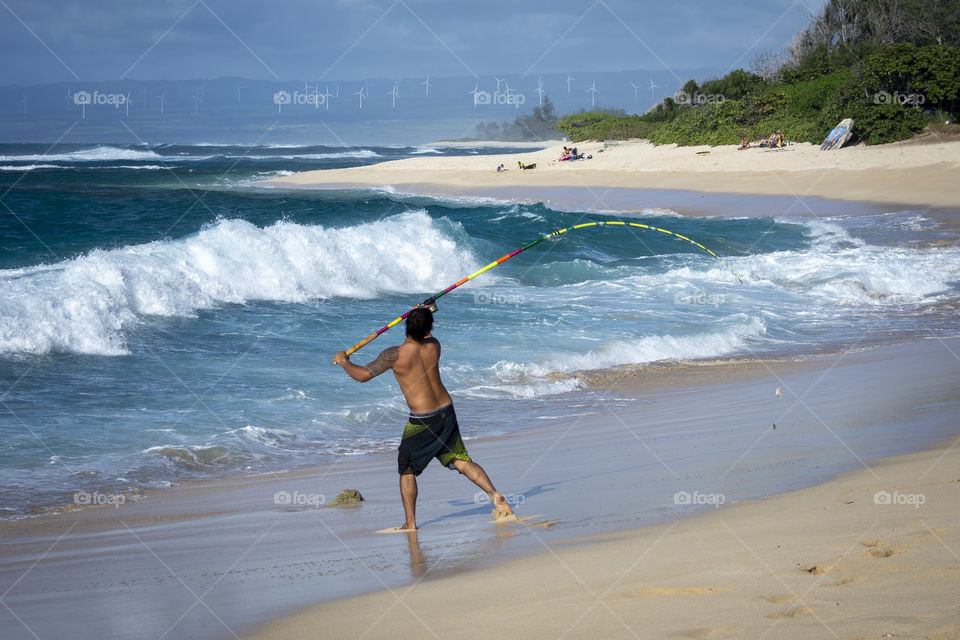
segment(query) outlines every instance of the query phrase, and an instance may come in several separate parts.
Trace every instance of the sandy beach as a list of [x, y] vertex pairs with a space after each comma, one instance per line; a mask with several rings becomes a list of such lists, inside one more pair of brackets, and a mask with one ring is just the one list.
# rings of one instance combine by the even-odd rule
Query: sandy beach
[[[737, 193], [789, 197], [794, 203], [808, 197], [946, 207], [960, 203], [956, 178], [960, 165], [960, 141], [938, 141], [935, 137], [926, 143], [902, 143], [844, 148], [837, 151], [821, 152], [818, 146], [802, 143], [775, 150], [756, 148], [738, 151], [736, 146], [700, 147], [655, 146], [645, 141], [577, 144], [578, 151], [593, 157], [588, 160], [560, 162], [562, 143], [537, 151], [504, 155], [412, 158], [353, 168], [303, 172], [264, 183], [277, 186], [317, 188], [390, 187], [403, 192], [442, 196], [461, 195], [513, 198], [536, 198], [549, 203], [564, 200], [554, 193], [551, 201], [548, 190], [556, 187], [590, 189], [592, 209], [619, 208], [607, 202], [607, 190], [633, 189], [676, 190], [714, 193]], [[517, 163], [536, 164], [536, 169], [521, 171]], [[502, 163], [508, 171], [498, 173], [495, 168]]]
[[867, 470], [847, 473], [823, 485], [756, 502], [746, 502], [718, 509], [701, 516], [561, 548], [545, 543], [544, 553], [453, 578], [422, 579], [410, 586], [321, 605], [263, 628], [250, 638], [293, 639], [316, 637], [446, 637], [455, 632], [458, 637], [598, 638], [924, 638], [953, 639], [960, 635], [960, 533], [955, 520], [960, 501], [960, 450], [953, 443], [931, 451], [873, 462]]
[[[960, 340], [953, 338], [886, 344], [801, 361], [679, 363], [651, 376], [609, 373], [591, 380], [609, 390], [575, 419], [535, 425], [507, 436], [469, 439], [470, 450], [529, 521], [524, 525], [491, 525], [490, 508], [465, 481], [434, 465], [420, 479], [419, 536], [376, 534], [376, 530], [400, 524], [394, 453], [371, 454], [326, 467], [200, 483], [150, 493], [146, 500], [3, 523], [0, 574], [6, 608], [0, 615], [7, 637], [234, 637], [283, 638], [451, 635], [474, 637], [802, 637], [957, 637], [957, 595], [960, 590], [957, 427]], [[277, 494], [331, 497], [346, 488], [358, 488], [366, 499], [362, 506], [341, 509], [277, 502]], [[464, 424], [483, 417], [466, 414]]]

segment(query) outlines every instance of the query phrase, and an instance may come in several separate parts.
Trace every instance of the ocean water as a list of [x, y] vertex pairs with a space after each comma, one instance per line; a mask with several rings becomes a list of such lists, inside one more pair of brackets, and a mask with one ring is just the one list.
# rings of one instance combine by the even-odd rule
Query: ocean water
[[[334, 353], [355, 343], [422, 299], [530, 240], [580, 222], [619, 218], [662, 227], [697, 240], [724, 258], [743, 283], [710, 255], [664, 234], [612, 227], [588, 228], [543, 242], [441, 299], [434, 332], [444, 345], [442, 372], [468, 438], [510, 432], [590, 412], [597, 402], [613, 408], [630, 400], [582, 388], [571, 372], [669, 360], [727, 357], [788, 357], [865, 348], [877, 342], [956, 333], [960, 261], [956, 229], [941, 226], [926, 210], [892, 210], [883, 214], [824, 219], [737, 216], [735, 211], [691, 219], [637, 202], [637, 212], [555, 211], [541, 204], [518, 204], [487, 198], [426, 198], [381, 189], [319, 192], [270, 188], [259, 181], [301, 170], [353, 166], [422, 154], [491, 153], [483, 149], [431, 147], [241, 147], [209, 144], [188, 146], [0, 145], [0, 449], [0, 517], [22, 517], [68, 504], [76, 491], [129, 493], [210, 477], [280, 471], [395, 447], [406, 411], [399, 390], [389, 375], [360, 386], [330, 362]], [[403, 339], [401, 325], [353, 356], [362, 364]]]

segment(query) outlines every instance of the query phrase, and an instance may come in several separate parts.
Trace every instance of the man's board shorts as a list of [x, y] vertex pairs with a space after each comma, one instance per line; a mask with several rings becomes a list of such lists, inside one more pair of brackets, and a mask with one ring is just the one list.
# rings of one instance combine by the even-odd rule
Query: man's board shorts
[[398, 453], [398, 468], [400, 475], [410, 471], [419, 476], [433, 458], [437, 458], [442, 465], [455, 470], [454, 460], [471, 461], [461, 436], [453, 405], [451, 404], [428, 413], [411, 413], [405, 426]]

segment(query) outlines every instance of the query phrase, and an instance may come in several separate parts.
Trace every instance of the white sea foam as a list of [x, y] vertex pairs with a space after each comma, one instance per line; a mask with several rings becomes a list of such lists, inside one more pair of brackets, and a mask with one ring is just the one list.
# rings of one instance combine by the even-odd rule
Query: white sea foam
[[359, 149], [351, 151], [324, 153], [305, 153], [283, 154], [257, 155], [250, 154], [230, 155], [224, 156], [231, 158], [239, 158], [263, 160], [282, 159], [289, 159], [293, 160], [306, 159], [339, 159], [362, 158], [369, 158], [380, 157], [380, 154], [368, 149]]
[[0, 171], [15, 171], [22, 172], [31, 171], [36, 169], [57, 168], [64, 168], [60, 165], [42, 164], [34, 164], [32, 165], [0, 165]]
[[727, 355], [746, 347], [749, 339], [761, 336], [767, 331], [764, 322], [757, 316], [712, 332], [681, 336], [661, 335], [648, 336], [632, 340], [620, 340], [607, 343], [583, 353], [555, 353], [536, 361], [526, 362], [500, 361], [491, 368], [494, 379], [509, 385], [531, 381], [537, 382], [552, 373], [561, 373], [608, 368], [628, 364], [643, 364], [671, 359], [686, 360]]
[[[51, 265], [0, 271], [0, 352], [42, 353], [63, 352], [112, 355], [125, 353], [124, 332], [146, 315], [193, 316], [197, 310], [255, 300], [303, 302], [334, 297], [372, 298], [383, 294], [434, 291], [478, 267], [477, 262], [455, 239], [458, 227], [433, 220], [421, 209], [371, 223], [342, 228], [302, 225], [281, 221], [263, 229], [243, 220], [222, 220], [186, 238], [108, 250], [96, 250], [78, 258]], [[429, 253], [417, 250], [424, 245], [432, 247]]]
[[165, 158], [151, 150], [135, 150], [109, 146], [99, 146], [95, 148], [64, 153], [9, 155], [0, 156], [0, 161], [43, 162], [54, 162], [58, 161], [75, 162], [98, 162], [124, 160], [161, 160]]

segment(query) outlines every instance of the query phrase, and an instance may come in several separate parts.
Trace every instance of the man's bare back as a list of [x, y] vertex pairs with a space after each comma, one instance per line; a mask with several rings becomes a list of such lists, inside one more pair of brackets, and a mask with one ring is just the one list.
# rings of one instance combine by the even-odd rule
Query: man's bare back
[[338, 352], [335, 362], [344, 366], [348, 374], [356, 380], [364, 382], [388, 370], [392, 369], [410, 410], [416, 413], [427, 413], [448, 405], [452, 403], [452, 399], [442, 383], [439, 372], [439, 361], [442, 347], [437, 339], [428, 334], [421, 343], [407, 336], [403, 344], [385, 349], [376, 359], [365, 366], [357, 366], [345, 360], [346, 356]]

